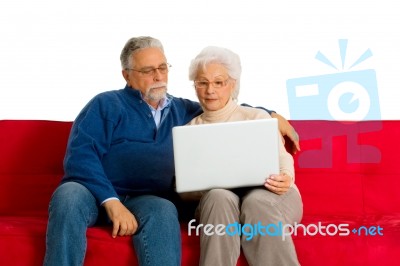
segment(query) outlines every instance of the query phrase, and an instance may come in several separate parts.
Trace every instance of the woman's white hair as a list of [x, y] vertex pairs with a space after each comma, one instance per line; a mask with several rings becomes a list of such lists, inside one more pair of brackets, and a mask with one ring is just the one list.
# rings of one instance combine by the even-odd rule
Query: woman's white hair
[[212, 64], [214, 63], [223, 65], [227, 69], [229, 77], [236, 80], [236, 85], [232, 97], [233, 100], [237, 100], [239, 92], [240, 86], [241, 66], [240, 57], [235, 53], [228, 49], [220, 47], [212, 46], [208, 46], [201, 51], [191, 62], [189, 69], [189, 80], [193, 81], [196, 79], [198, 71], [205, 68], [208, 64]]

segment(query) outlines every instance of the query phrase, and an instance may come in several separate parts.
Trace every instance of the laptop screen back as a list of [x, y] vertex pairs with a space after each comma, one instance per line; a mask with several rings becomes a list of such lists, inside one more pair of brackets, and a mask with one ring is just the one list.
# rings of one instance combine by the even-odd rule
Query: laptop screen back
[[177, 192], [185, 192], [205, 190], [216, 188], [230, 188], [252, 186], [262, 186], [266, 178], [271, 174], [279, 174], [279, 140], [278, 123], [276, 119], [253, 120], [175, 127], [172, 129]]

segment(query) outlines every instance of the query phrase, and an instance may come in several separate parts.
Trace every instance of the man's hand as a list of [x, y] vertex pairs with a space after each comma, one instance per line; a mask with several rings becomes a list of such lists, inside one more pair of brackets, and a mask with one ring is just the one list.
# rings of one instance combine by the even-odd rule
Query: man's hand
[[[293, 154], [297, 153], [300, 149], [299, 136], [295, 130], [289, 122], [282, 116], [274, 112], [272, 114], [271, 112], [271, 117], [276, 118], [277, 118], [280, 132], [283, 137], [287, 136], [293, 143], [295, 145], [292, 145], [292, 150]], [[283, 140], [284, 142], [284, 137]]]
[[116, 239], [116, 236], [128, 236], [132, 235], [136, 232], [138, 225], [136, 219], [132, 213], [118, 200], [109, 200], [103, 204], [108, 216], [113, 224], [112, 237]]

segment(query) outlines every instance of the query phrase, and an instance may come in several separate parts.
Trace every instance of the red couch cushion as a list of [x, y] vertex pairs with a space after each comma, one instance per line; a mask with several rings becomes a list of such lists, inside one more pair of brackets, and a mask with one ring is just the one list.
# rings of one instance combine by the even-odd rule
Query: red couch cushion
[[58, 185], [63, 174], [63, 161], [67, 140], [72, 123], [71, 122], [39, 121], [14, 121], [2, 120], [0, 126], [0, 215], [21, 215], [46, 216], [50, 197], [57, 185]]
[[[300, 134], [302, 151], [295, 156], [296, 182], [303, 197], [305, 215], [356, 215], [371, 214], [388, 215], [400, 213], [400, 195], [397, 190], [400, 183], [400, 168], [398, 167], [397, 152], [400, 148], [400, 144], [397, 140], [400, 133], [400, 121], [366, 121], [354, 123], [345, 123], [334, 121], [290, 121]], [[327, 167], [321, 166], [321, 161], [331, 165]]]
[[[320, 223], [324, 225], [346, 223], [352, 229], [364, 226], [382, 226], [384, 236], [375, 236], [352, 233], [347, 236], [314, 236], [298, 234], [294, 240], [301, 265], [397, 265], [396, 256], [400, 251], [400, 194], [397, 190], [400, 185], [400, 169], [398, 165], [397, 152], [400, 146], [397, 140], [400, 133], [400, 121], [369, 121], [354, 123], [344, 123], [333, 121], [291, 121], [300, 135], [302, 152], [295, 155], [296, 181], [303, 197], [304, 213], [302, 224], [307, 225]], [[0, 265], [41, 265], [45, 249], [45, 235], [48, 203], [63, 174], [62, 164], [71, 122], [47, 121], [14, 121], [2, 120], [0, 124]], [[110, 236], [110, 228], [97, 227], [88, 229], [88, 247], [85, 265], [135, 265], [136, 261], [130, 237], [113, 239]], [[199, 237], [187, 236], [187, 224], [182, 222], [182, 265], [198, 265], [199, 247]], [[238, 265], [247, 265], [242, 255]]]

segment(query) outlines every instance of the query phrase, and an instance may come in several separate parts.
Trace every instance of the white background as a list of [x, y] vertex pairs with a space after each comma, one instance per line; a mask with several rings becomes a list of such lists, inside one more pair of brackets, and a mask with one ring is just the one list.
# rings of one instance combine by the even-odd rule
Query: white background
[[133, 36], [148, 35], [158, 38], [163, 42], [168, 60], [173, 66], [169, 76], [169, 94], [196, 100], [195, 94], [186, 74], [190, 60], [204, 47], [210, 45], [224, 46], [238, 53], [241, 57], [243, 70], [239, 101], [276, 110], [283, 115], [290, 118], [286, 89], [286, 79], [339, 72], [314, 59], [317, 52], [321, 50], [334, 64], [341, 66], [338, 39], [349, 39], [346, 62], [352, 64], [366, 49], [371, 49], [373, 56], [352, 70], [376, 69], [382, 119], [400, 119], [399, 105], [400, 57], [400, 9], [394, 0], [367, 1], [282, 0], [274, 1], [248, 0], [244, 1], [226, 0], [181, 1], [177, 0], [128, 1], [120, 0], [107, 1], [103, 0], [1, 0], [0, 5], [0, 119], [26, 119], [73, 120], [85, 104], [95, 95], [104, 91], [122, 88], [125, 84], [121, 74], [119, 54], [126, 41]]

